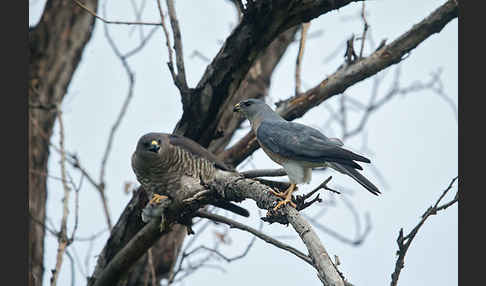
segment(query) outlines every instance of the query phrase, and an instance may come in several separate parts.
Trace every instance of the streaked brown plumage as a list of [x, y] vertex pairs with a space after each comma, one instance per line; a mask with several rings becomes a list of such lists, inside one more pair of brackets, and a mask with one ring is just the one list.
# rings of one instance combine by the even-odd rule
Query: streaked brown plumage
[[[149, 133], [142, 136], [139, 140], [135, 151], [132, 156], [132, 168], [138, 180], [144, 189], [151, 194], [164, 195], [173, 197], [173, 192], [181, 189], [181, 179], [183, 175], [189, 176], [201, 180], [206, 183], [212, 180], [218, 169], [231, 171], [225, 164], [214, 155], [194, 141], [185, 137], [181, 136], [163, 133]], [[220, 202], [216, 206], [232, 211], [243, 216], [250, 216], [247, 210], [229, 202]]]

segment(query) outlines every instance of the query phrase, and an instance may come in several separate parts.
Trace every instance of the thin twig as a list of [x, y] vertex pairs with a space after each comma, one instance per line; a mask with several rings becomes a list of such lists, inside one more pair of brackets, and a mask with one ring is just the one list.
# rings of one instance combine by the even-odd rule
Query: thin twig
[[253, 228], [245, 225], [234, 220], [218, 215], [201, 211], [197, 211], [195, 214], [196, 216], [209, 219], [215, 221], [229, 225], [232, 228], [236, 228], [245, 231], [249, 232], [264, 241], [293, 254], [300, 258], [312, 266], [313, 266], [311, 259], [308, 256], [296, 249], [291, 246], [281, 242]]
[[361, 16], [364, 25], [363, 29], [363, 33], [361, 39], [361, 46], [359, 55], [359, 59], [361, 59], [363, 55], [363, 52], [366, 39], [367, 32], [369, 28], [369, 25], [366, 18], [365, 3], [365, 1], [363, 1], [362, 5]]
[[107, 24], [114, 24], [133, 25], [146, 25], [159, 26], [162, 24], [160, 23], [140, 22], [118, 21], [113, 21], [107, 20], [104, 18], [99, 16], [89, 8], [82, 3], [77, 0], [73, 0], [75, 4], [82, 8], [83, 9], [96, 18]]
[[174, 41], [174, 47], [176, 55], [177, 77], [178, 83], [184, 92], [186, 91], [188, 87], [186, 79], [184, 62], [183, 55], [182, 41], [181, 34], [174, 4], [174, 0], [166, 0], [170, 20], [173, 33]]
[[295, 95], [296, 95], [300, 94], [301, 82], [301, 72], [302, 60], [307, 36], [307, 32], [311, 22], [301, 23], [301, 38], [300, 38], [298, 54], [296, 59], [295, 76]]
[[68, 247], [67, 228], [67, 221], [69, 213], [69, 198], [71, 189], [67, 184], [67, 180], [66, 169], [65, 165], [66, 159], [64, 144], [64, 126], [62, 118], [62, 112], [58, 107], [57, 114], [60, 131], [60, 136], [59, 143], [61, 151], [61, 159], [60, 163], [62, 183], [64, 191], [63, 206], [63, 211], [62, 215], [60, 231], [58, 234], [58, 246], [56, 260], [55, 269], [52, 270], [52, 276], [50, 281], [52, 286], [57, 285], [57, 281], [63, 260], [63, 258], [67, 245]]
[[[112, 227], [112, 223], [111, 220], [105, 192], [105, 184], [104, 180], [106, 164], [111, 151], [114, 140], [115, 133], [120, 125], [123, 118], [126, 113], [129, 104], [133, 96], [133, 92], [135, 81], [135, 76], [128, 63], [125, 56], [123, 56], [117, 47], [109, 32], [107, 25], [104, 25], [104, 29], [105, 35], [112, 49], [121, 62], [126, 72], [129, 81], [129, 85], [127, 95], [124, 101], [121, 109], [115, 122], [112, 126], [109, 135], [108, 140], [103, 157], [101, 163], [99, 185], [99, 191], [101, 198], [108, 226], [111, 231]], [[103, 15], [105, 18], [106, 12], [106, 1], [103, 6]]]
[[152, 37], [158, 29], [158, 27], [153, 27], [150, 31], [148, 35], [146, 37], [142, 38], [138, 46], [123, 55], [124, 58], [127, 59], [133, 55], [134, 55], [144, 48], [148, 42]]
[[74, 260], [72, 256], [68, 250], [65, 251], [65, 252], [70, 262], [71, 268], [71, 286], [74, 286], [75, 284], [76, 279], [75, 278], [75, 264]]
[[165, 19], [160, 0], [157, 0], [157, 4], [159, 12], [161, 18], [162, 28], [165, 36], [167, 49], [168, 49], [168, 55], [169, 61], [167, 64], [172, 77], [174, 82], [177, 86], [178, 82], [176, 81], [178, 80], [176, 74], [174, 70], [173, 58], [173, 54], [169, 35], [168, 30], [165, 24]]
[[154, 265], [153, 261], [152, 248], [149, 248], [149, 249], [147, 252], [148, 265], [151, 278], [151, 284], [152, 286], [156, 286], [156, 277]]

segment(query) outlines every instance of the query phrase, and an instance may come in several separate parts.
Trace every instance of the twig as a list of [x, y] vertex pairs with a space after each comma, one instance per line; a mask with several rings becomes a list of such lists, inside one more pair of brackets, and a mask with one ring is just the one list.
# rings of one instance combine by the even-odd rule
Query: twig
[[403, 234], [403, 228], [400, 229], [398, 239], [397, 237], [398, 250], [396, 254], [398, 257], [395, 265], [395, 269], [391, 276], [392, 280], [390, 286], [396, 286], [398, 282], [399, 276], [401, 271], [404, 266], [404, 259], [408, 249], [411, 243], [415, 237], [421, 227], [430, 216], [437, 214], [438, 211], [443, 210], [449, 207], [458, 201], [458, 189], [454, 198], [449, 202], [440, 206], [439, 205], [440, 202], [449, 191], [458, 177], [454, 177], [448, 186], [443, 192], [434, 205], [428, 208], [426, 212], [422, 216], [417, 226], [415, 226], [405, 237]]
[[363, 54], [364, 47], [366, 39], [367, 32], [369, 28], [369, 27], [365, 14], [365, 1], [363, 1], [362, 5], [361, 16], [364, 25], [361, 40], [361, 46], [359, 55], [359, 59], [361, 59]]
[[306, 22], [301, 24], [301, 38], [300, 38], [298, 54], [296, 59], [295, 76], [295, 95], [297, 95], [300, 93], [301, 83], [301, 69], [302, 61], [305, 45], [307, 34], [308, 29], [310, 25], [310, 22]]
[[[129, 81], [129, 85], [127, 95], [124, 101], [121, 109], [115, 122], [112, 126], [109, 135], [108, 140], [103, 157], [101, 163], [99, 185], [98, 189], [100, 194], [108, 226], [111, 231], [112, 225], [109, 210], [107, 203], [107, 199], [105, 193], [105, 184], [104, 179], [106, 164], [112, 148], [115, 133], [120, 125], [123, 118], [126, 113], [129, 104], [133, 96], [133, 91], [135, 80], [135, 76], [127, 62], [126, 57], [122, 55], [112, 38], [109, 32], [107, 25], [104, 25], [104, 29], [105, 35], [111, 47], [115, 54], [120, 60], [126, 72]], [[106, 1], [103, 6], [103, 17], [106, 13]]]
[[111, 21], [99, 16], [94, 12], [86, 6], [77, 0], [73, 0], [75, 4], [82, 8], [83, 9], [96, 18], [107, 24], [114, 24], [133, 25], [146, 25], [159, 26], [162, 24], [160, 23], [138, 22], [120, 21]]
[[166, 0], [170, 20], [174, 38], [174, 47], [176, 55], [177, 75], [177, 79], [179, 86], [178, 86], [184, 93], [188, 88], [186, 79], [184, 63], [183, 54], [182, 41], [181, 34], [178, 22], [173, 0]]
[[240, 223], [234, 220], [218, 215], [202, 211], [196, 211], [195, 216], [209, 219], [215, 221], [229, 225], [232, 228], [236, 228], [245, 231], [249, 232], [264, 241], [293, 254], [300, 258], [312, 266], [313, 266], [311, 259], [308, 256], [296, 249], [291, 246], [281, 242], [253, 228]]
[[57, 113], [60, 131], [60, 137], [59, 142], [61, 153], [61, 159], [60, 163], [61, 169], [61, 175], [64, 192], [63, 205], [63, 212], [61, 222], [60, 232], [58, 234], [58, 247], [57, 252], [55, 269], [52, 270], [52, 276], [50, 281], [52, 286], [57, 285], [57, 280], [61, 267], [63, 261], [63, 257], [67, 246], [69, 241], [67, 237], [67, 220], [69, 213], [69, 203], [70, 189], [67, 184], [66, 173], [66, 169], [65, 164], [66, 160], [64, 144], [64, 127], [62, 117], [62, 113], [58, 106]]
[[[146, 0], [142, 0], [140, 6], [140, 8], [138, 8], [136, 2], [135, 4], [135, 0], [131, 0], [130, 2], [132, 5], [135, 15], [136, 20], [139, 21], [140, 21], [142, 14], [143, 11], [146, 5]], [[139, 25], [140, 37], [141, 41], [144, 38], [143, 33], [143, 26], [141, 25]], [[129, 34], [130, 36], [136, 27], [137, 26], [134, 26], [133, 25], [129, 32]]]
[[79, 191], [81, 188], [84, 176], [83, 174], [80, 179], [80, 181], [77, 187], [73, 185], [75, 193], [75, 220], [73, 229], [69, 240], [72, 242], [74, 240], [76, 232], [78, 228], [79, 218]]
[[153, 27], [147, 36], [141, 39], [141, 41], [138, 46], [123, 55], [124, 58], [127, 59], [133, 55], [137, 53], [145, 47], [148, 42], [152, 37], [154, 35], [158, 28], [157, 27]]
[[357, 60], [357, 56], [354, 49], [354, 34], [353, 34], [350, 39], [347, 40], [346, 45], [346, 50], [344, 55], [346, 64], [349, 65], [353, 63]]
[[71, 286], [74, 286], [75, 284], [76, 279], [75, 278], [75, 264], [74, 260], [72, 256], [68, 250], [65, 251], [65, 252], [70, 262], [71, 268]]
[[354, 239], [351, 239], [346, 237], [332, 229], [322, 224], [316, 219], [307, 215], [303, 214], [303, 216], [311, 222], [313, 226], [341, 242], [354, 246], [359, 246], [357, 245], [363, 244], [362, 243], [371, 230], [371, 226], [369, 218], [367, 216], [365, 231], [359, 236]]
[[151, 278], [151, 284], [152, 286], [156, 286], [156, 277], [154, 265], [153, 261], [152, 248], [149, 248], [149, 249], [147, 252], [148, 265]]
[[165, 36], [167, 49], [168, 49], [168, 55], [169, 61], [167, 64], [172, 77], [175, 84], [178, 85], [178, 80], [176, 74], [174, 70], [173, 58], [173, 54], [169, 35], [168, 30], [165, 24], [165, 19], [160, 0], [157, 0], [157, 4], [159, 12], [161, 18], [162, 28]]

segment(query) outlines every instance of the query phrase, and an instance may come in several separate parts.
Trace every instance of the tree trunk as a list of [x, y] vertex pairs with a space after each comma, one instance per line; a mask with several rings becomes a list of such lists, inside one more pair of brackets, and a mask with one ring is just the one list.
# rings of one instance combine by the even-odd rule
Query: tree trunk
[[[36, 27], [29, 29], [29, 79], [28, 83], [29, 111], [29, 188], [29, 286], [42, 285], [44, 268], [43, 263], [44, 239], [45, 232], [44, 227], [46, 212], [47, 184], [47, 166], [49, 155], [49, 143], [56, 116], [57, 105], [61, 103], [72, 77], [74, 71], [80, 61], [83, 49], [91, 36], [94, 25], [94, 18], [76, 5], [71, 1], [53, 0], [47, 2], [41, 20]], [[85, 5], [95, 12], [97, 7], [97, 0], [85, 1]]]

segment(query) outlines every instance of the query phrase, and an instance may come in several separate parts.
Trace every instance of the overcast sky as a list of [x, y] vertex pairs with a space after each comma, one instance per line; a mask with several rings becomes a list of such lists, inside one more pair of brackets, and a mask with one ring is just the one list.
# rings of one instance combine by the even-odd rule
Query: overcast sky
[[[318, 222], [352, 239], [357, 235], [353, 215], [340, 197], [344, 196], [357, 208], [363, 232], [365, 214], [369, 214], [372, 228], [364, 243], [358, 247], [345, 244], [322, 231], [316, 230], [330, 256], [338, 255], [341, 264], [339, 268], [354, 285], [389, 285], [396, 259], [396, 239], [401, 226], [407, 234], [458, 173], [458, 129], [456, 109], [436, 93], [428, 89], [394, 98], [370, 117], [366, 127], [366, 147], [361, 135], [346, 140], [346, 146], [370, 158], [373, 166], [366, 166], [363, 173], [384, 192], [380, 197], [373, 196], [351, 179], [335, 172], [314, 172], [312, 183], [299, 187], [299, 193], [311, 190], [329, 176], [334, 175], [330, 186], [343, 191], [344, 195], [322, 194], [323, 199], [336, 202]], [[110, 128], [116, 119], [127, 92], [128, 82], [125, 72], [106, 41], [102, 22], [98, 21], [62, 105], [65, 125], [65, 146], [68, 151], [77, 153], [83, 166], [97, 179]], [[128, 60], [136, 76], [134, 96], [115, 138], [106, 171], [107, 193], [112, 220], [116, 221], [131, 197], [123, 191], [124, 182], [137, 182], [130, 166], [130, 157], [140, 136], [150, 131], [171, 132], [182, 113], [180, 98], [166, 66], [168, 56], [162, 31], [158, 29], [145, 49]], [[217, 262], [226, 272], [215, 269], [202, 269], [185, 280], [187, 285], [210, 283], [214, 285], [321, 285], [315, 270], [295, 257], [258, 239], [245, 258], [231, 263]], [[420, 231], [408, 252], [400, 278], [400, 285], [457, 285], [457, 204], [439, 215], [430, 218]], [[190, 86], [196, 86], [208, 63], [191, 55], [195, 50], [212, 60], [236, 23], [235, 10], [229, 1], [187, 1], [175, 1], [183, 39], [187, 77]], [[356, 16], [363, 4], [355, 3], [312, 20], [309, 33], [319, 35], [308, 39], [302, 66], [303, 90], [310, 88], [335, 71], [343, 61], [344, 43], [353, 33], [358, 36], [362, 31], [362, 23]], [[411, 52], [401, 65], [400, 86], [405, 87], [416, 82], [429, 82], [432, 73], [440, 70], [444, 93], [457, 107], [458, 89], [458, 55], [457, 18], [437, 34], [433, 35]], [[446, 1], [377, 1], [366, 2], [367, 18], [375, 45], [386, 37], [390, 43]], [[85, 180], [80, 195], [79, 237], [85, 237], [106, 228], [98, 192]], [[294, 73], [297, 43], [293, 43], [274, 72], [268, 103], [273, 107], [276, 100], [288, 98], [294, 91]], [[98, 254], [109, 236], [106, 232], [93, 244], [87, 270], [84, 262], [89, 246], [88, 242], [76, 242], [69, 250], [78, 254], [81, 263], [76, 268], [76, 285], [85, 285], [84, 273], [92, 274]], [[58, 229], [61, 221], [63, 189], [59, 181], [48, 179], [47, 217]], [[329, 110], [322, 104], [297, 121], [316, 127], [329, 136], [341, 137], [338, 124], [326, 125]], [[121, 50], [125, 52], [139, 45], [139, 27], [111, 25], [110, 30]], [[263, 225], [263, 232], [275, 236], [305, 252], [305, 247], [292, 229], [281, 225]], [[107, 6], [107, 18], [111, 20], [135, 20], [130, 1], [110, 1]], [[230, 230], [232, 243], [220, 249], [227, 257], [243, 253], [252, 236], [237, 230]], [[45, 266], [44, 284], [48, 286], [55, 263], [57, 240], [48, 234], [45, 243]], [[374, 78], [370, 78], [346, 90], [345, 95], [365, 103], [369, 97]], [[246, 164], [243, 169], [279, 167], [258, 150], [252, 157], [252, 164]], [[250, 210], [251, 217], [240, 221], [256, 227], [260, 226], [258, 210], [253, 202], [247, 200], [241, 204]], [[31, 26], [38, 21], [45, 1], [30, 1], [29, 20]], [[147, 1], [142, 21], [159, 21], [156, 1]], [[383, 96], [389, 90], [397, 65], [386, 70], [378, 95]], [[70, 285], [70, 261], [65, 257], [58, 285]], [[51, 151], [49, 173], [60, 176], [59, 155]], [[200, 243], [211, 246], [214, 240], [213, 232], [209, 232], [202, 236]], [[317, 205], [303, 212], [310, 216], [320, 211], [324, 206]], [[356, 113], [348, 119], [351, 126], [357, 125], [360, 115]], [[57, 123], [51, 141], [58, 145], [59, 131]], [[335, 109], [340, 95], [325, 103]], [[248, 122], [235, 136], [239, 138], [248, 131]], [[72, 196], [69, 228], [73, 226], [74, 216]], [[333, 60], [325, 61], [338, 47], [340, 51]], [[371, 42], [365, 48], [365, 56], [372, 51]], [[78, 171], [70, 170], [73, 177], [79, 178]], [[151, 28], [146, 26], [143, 33], [148, 34]]]

